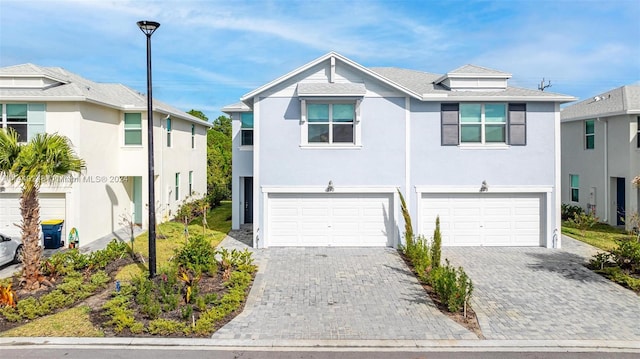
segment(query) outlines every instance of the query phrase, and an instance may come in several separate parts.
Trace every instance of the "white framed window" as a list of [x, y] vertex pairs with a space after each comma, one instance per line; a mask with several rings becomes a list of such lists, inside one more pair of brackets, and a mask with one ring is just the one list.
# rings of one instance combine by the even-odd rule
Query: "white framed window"
[[252, 112], [241, 113], [241, 146], [253, 146], [253, 135], [254, 117]]
[[570, 180], [571, 200], [573, 202], [579, 202], [579, 176], [577, 175], [570, 174]]
[[124, 113], [124, 144], [127, 146], [138, 146], [142, 145], [142, 134], [141, 113]]
[[591, 119], [592, 120], [585, 120], [584, 124], [585, 136], [585, 149], [594, 149], [595, 147], [595, 120]]
[[26, 142], [34, 137], [38, 134], [45, 132], [45, 104], [0, 104], [0, 112], [2, 117], [0, 121], [0, 128], [12, 128], [18, 135], [18, 142]]
[[172, 147], [172, 122], [171, 118], [167, 118], [166, 121], [166, 146], [168, 147]]
[[194, 149], [195, 149], [195, 136], [196, 132], [195, 129], [195, 125], [193, 124], [191, 124], [191, 148]]
[[190, 197], [193, 193], [193, 171], [189, 171], [188, 178], [188, 194]]
[[302, 108], [301, 145], [311, 147], [356, 147], [361, 145], [359, 108], [360, 100], [326, 101], [312, 101], [302, 100]]
[[490, 104], [462, 103], [459, 108], [460, 110], [460, 143], [491, 144], [505, 144], [507, 140], [506, 134], [507, 122], [507, 105], [503, 103]]
[[180, 173], [176, 173], [175, 176], [175, 186], [174, 190], [175, 196], [175, 201], [178, 201], [180, 197]]

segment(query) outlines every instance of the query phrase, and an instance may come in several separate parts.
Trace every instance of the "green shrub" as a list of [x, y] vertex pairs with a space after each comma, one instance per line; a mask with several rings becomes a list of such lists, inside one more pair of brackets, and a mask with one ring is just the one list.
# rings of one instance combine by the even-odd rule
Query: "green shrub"
[[576, 205], [562, 204], [561, 207], [561, 217], [563, 221], [568, 221], [574, 219], [576, 215], [579, 215], [584, 213], [584, 211], [582, 207]]
[[34, 319], [37, 317], [48, 314], [49, 311], [41, 305], [37, 299], [33, 297], [29, 297], [18, 301], [17, 305], [17, 309], [19, 314], [22, 318], [30, 319]]
[[111, 262], [117, 259], [125, 257], [129, 252], [129, 246], [124, 242], [122, 242], [114, 238], [107, 246], [107, 247], [101, 250], [95, 251], [89, 254], [88, 261], [91, 266], [98, 268], [103, 269]]
[[433, 238], [433, 242], [431, 248], [431, 263], [434, 268], [439, 268], [441, 261], [441, 254], [442, 238], [440, 230], [440, 223], [439, 216], [437, 216], [436, 221]]
[[619, 267], [606, 267], [601, 270], [596, 271], [602, 274], [608, 278], [612, 281], [620, 284], [627, 287], [636, 292], [640, 292], [640, 278], [635, 278], [627, 274]]
[[446, 264], [434, 269], [431, 273], [431, 282], [435, 292], [439, 297], [442, 303], [445, 304], [450, 312], [458, 312], [462, 309], [466, 310], [472, 294], [473, 288], [472, 282], [461, 267], [456, 269], [450, 265], [447, 259]]
[[184, 246], [176, 250], [173, 261], [179, 266], [187, 269], [197, 274], [209, 272], [214, 274], [217, 270], [215, 258], [215, 250], [211, 245], [208, 239], [201, 235], [192, 235]]
[[74, 298], [70, 296], [65, 294], [61, 290], [57, 289], [49, 293], [44, 295], [40, 299], [40, 303], [51, 311], [56, 309], [61, 308], [74, 303]]
[[6, 306], [4, 307], [0, 307], [0, 315], [2, 315], [7, 321], [12, 322], [17, 322], [23, 319], [18, 310], [19, 309], [10, 306]]
[[634, 273], [640, 273], [640, 243], [633, 239], [626, 240], [617, 240], [618, 245], [615, 249], [611, 251], [612, 258], [621, 269], [626, 269]]
[[175, 215], [175, 219], [180, 222], [184, 222], [185, 218], [187, 219], [187, 224], [191, 222], [192, 219], [203, 215], [208, 205], [206, 197], [205, 198], [188, 201], [186, 199], [180, 206]]
[[148, 333], [155, 335], [160, 335], [165, 336], [181, 334], [188, 334], [189, 328], [183, 323], [174, 320], [162, 319], [154, 319], [156, 320], [150, 321], [147, 329]]
[[571, 226], [577, 228], [581, 230], [581, 234], [583, 238], [586, 237], [586, 230], [592, 227], [598, 223], [598, 218], [592, 215], [583, 212], [577, 214], [572, 218], [567, 221], [566, 223]]
[[590, 259], [588, 267], [591, 269], [596, 270], [601, 270], [613, 263], [611, 261], [612, 256], [610, 253], [604, 252], [600, 252], [595, 255]]
[[90, 278], [90, 283], [95, 286], [97, 287], [102, 288], [110, 281], [110, 277], [105, 272], [101, 270], [93, 274]]
[[411, 262], [418, 277], [422, 280], [427, 280], [429, 272], [432, 266], [431, 259], [431, 250], [427, 239], [422, 235], [408, 243], [404, 248], [404, 253]]

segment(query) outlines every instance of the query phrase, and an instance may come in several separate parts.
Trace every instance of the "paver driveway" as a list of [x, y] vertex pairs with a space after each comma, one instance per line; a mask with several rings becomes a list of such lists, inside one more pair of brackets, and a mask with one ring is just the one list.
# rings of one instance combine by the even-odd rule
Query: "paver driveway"
[[462, 265], [474, 282], [474, 294], [472, 304], [478, 316], [483, 334], [487, 339], [502, 339], [623, 340], [640, 341], [640, 296], [584, 268], [585, 256], [590, 251], [572, 239], [564, 238], [562, 250], [536, 248], [454, 247], [443, 248], [443, 257], [448, 257], [455, 266]]
[[272, 248], [256, 251], [260, 269], [244, 312], [215, 333], [213, 337], [219, 339], [285, 340], [298, 339], [317, 340], [350, 339], [370, 340], [379, 339], [412, 339], [416, 340], [435, 339], [478, 339], [474, 335], [439, 312], [395, 250], [390, 248]]

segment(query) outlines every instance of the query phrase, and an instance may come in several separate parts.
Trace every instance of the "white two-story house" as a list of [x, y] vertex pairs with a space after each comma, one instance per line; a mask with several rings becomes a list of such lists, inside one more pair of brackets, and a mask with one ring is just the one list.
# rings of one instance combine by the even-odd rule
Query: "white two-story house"
[[[147, 228], [149, 204], [148, 199], [147, 102], [145, 96], [121, 84], [96, 83], [60, 68], [24, 64], [0, 68], [0, 128], [12, 128], [18, 132], [21, 141], [26, 142], [38, 133], [58, 133], [69, 138], [78, 156], [85, 160], [86, 168], [82, 174], [70, 176], [58, 183], [44, 186], [40, 194], [41, 220], [64, 219], [65, 237], [72, 227], [78, 229], [81, 246], [124, 227], [123, 217], [127, 217], [140, 226]], [[154, 101], [154, 125], [155, 193], [157, 216], [159, 222], [169, 219], [183, 201], [193, 193], [199, 196], [206, 194], [206, 133], [210, 124], [159, 101]], [[11, 235], [20, 234], [15, 224], [21, 221], [19, 206], [20, 188], [0, 177], [0, 232]]]
[[226, 107], [222, 110], [231, 115], [233, 126], [233, 229], [252, 222], [254, 246], [398, 246], [402, 241], [403, 222], [397, 189], [404, 194], [417, 233], [430, 237], [433, 232], [436, 216], [440, 217], [444, 246], [560, 246], [560, 104], [575, 99], [569, 96], [508, 86], [509, 73], [471, 65], [463, 66], [443, 75], [397, 68], [367, 68], [337, 53], [331, 52], [243, 96], [238, 103]]
[[640, 85], [626, 85], [595, 96], [564, 108], [561, 113], [562, 123], [562, 203], [577, 205], [598, 217], [600, 221], [616, 226], [625, 226], [630, 230], [628, 218], [639, 210], [640, 202], [640, 190], [632, 184], [632, 180], [640, 174]]

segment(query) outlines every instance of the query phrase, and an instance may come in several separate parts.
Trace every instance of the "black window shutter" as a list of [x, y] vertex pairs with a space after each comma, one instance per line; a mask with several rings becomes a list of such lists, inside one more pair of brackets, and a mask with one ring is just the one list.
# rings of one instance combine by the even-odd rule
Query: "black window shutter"
[[509, 133], [509, 144], [515, 146], [522, 146], [526, 145], [526, 103], [510, 103], [508, 107], [509, 111], [508, 127]]
[[441, 143], [443, 146], [458, 145], [459, 143], [459, 104], [455, 103], [441, 103]]

